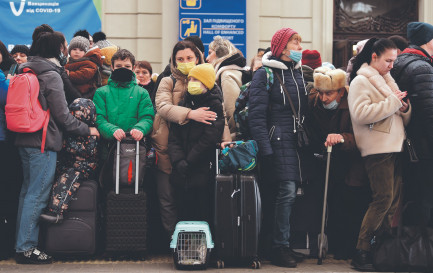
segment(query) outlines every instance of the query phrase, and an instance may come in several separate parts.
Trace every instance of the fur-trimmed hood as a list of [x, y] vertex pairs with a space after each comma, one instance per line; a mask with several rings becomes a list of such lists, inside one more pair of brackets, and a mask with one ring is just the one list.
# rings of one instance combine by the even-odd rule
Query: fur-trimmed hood
[[[275, 68], [283, 70], [287, 70], [289, 68], [281, 61], [283, 60], [279, 59], [272, 55], [272, 52], [267, 52], [269, 53], [264, 54], [262, 58], [262, 62], [263, 66], [272, 67], [270, 68]], [[294, 67], [296, 69], [300, 68], [302, 64], [300, 60]]]

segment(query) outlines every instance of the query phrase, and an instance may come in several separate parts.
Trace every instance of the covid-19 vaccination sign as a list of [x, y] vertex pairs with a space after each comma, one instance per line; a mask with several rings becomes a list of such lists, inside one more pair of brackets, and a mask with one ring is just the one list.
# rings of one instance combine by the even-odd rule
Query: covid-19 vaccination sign
[[189, 36], [195, 35], [201, 38], [205, 46], [205, 55], [208, 55], [208, 46], [213, 40], [215, 36], [219, 35], [231, 42], [246, 56], [246, 0], [179, 0], [179, 40], [182, 40]]
[[55, 30], [63, 33], [69, 42], [72, 38], [74, 33], [80, 29], [85, 29], [91, 34], [101, 30], [101, 0], [5, 0], [0, 0], [0, 40], [11, 50], [15, 44], [23, 44], [30, 45], [32, 41], [32, 34], [35, 28], [42, 24], [48, 24]]

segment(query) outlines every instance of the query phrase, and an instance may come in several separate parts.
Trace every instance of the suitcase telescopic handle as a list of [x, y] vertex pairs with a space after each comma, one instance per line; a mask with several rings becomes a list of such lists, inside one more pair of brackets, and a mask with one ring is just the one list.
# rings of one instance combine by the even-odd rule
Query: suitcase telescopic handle
[[[119, 195], [119, 191], [120, 185], [119, 187], [120, 181], [120, 169], [119, 171], [120, 163], [120, 145], [121, 141], [117, 141], [116, 158], [116, 178], [115, 193]], [[135, 194], [138, 194], [139, 184], [139, 141], [136, 141], [136, 163], [135, 168], [136, 166], [135, 181]], [[127, 132], [127, 136], [130, 136], [129, 132], [128, 134]]]
[[136, 144], [136, 166], [135, 183], [135, 194], [138, 194], [139, 178], [139, 141], [137, 141]]
[[119, 194], [119, 176], [120, 158], [120, 141], [117, 141], [116, 158], [116, 178], [115, 191], [116, 195]]
[[216, 169], [216, 173], [217, 175], [220, 174], [218, 162], [219, 154], [219, 148], [216, 148], [216, 159], [215, 163]]

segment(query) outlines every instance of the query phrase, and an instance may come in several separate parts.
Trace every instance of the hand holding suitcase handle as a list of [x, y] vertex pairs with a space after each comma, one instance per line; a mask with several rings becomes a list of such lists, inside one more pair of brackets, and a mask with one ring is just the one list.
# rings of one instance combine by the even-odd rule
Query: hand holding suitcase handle
[[131, 136], [134, 140], [139, 141], [143, 138], [143, 134], [140, 130], [136, 129], [133, 129], [129, 132], [125, 132], [121, 129], [117, 129], [113, 134], [114, 138], [118, 141], [122, 141], [125, 138]]

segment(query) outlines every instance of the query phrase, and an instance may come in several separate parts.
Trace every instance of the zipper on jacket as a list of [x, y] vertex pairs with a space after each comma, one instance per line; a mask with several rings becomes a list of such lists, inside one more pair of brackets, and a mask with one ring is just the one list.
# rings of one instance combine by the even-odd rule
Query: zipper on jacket
[[304, 79], [302, 66], [301, 64], [301, 69], [300, 67], [302, 80], [304, 86], [305, 94], [306, 95], [308, 96], [307, 91], [305, 84], [305, 79]]
[[[291, 68], [291, 74], [297, 88], [298, 100], [298, 118], [300, 118], [300, 110], [301, 104], [300, 100], [299, 87], [294, 76], [293, 72], [293, 68]], [[298, 124], [300, 121], [301, 120], [298, 120]]]
[[273, 125], [270, 129], [268, 134], [269, 140], [271, 140], [275, 130], [275, 125]]
[[[286, 105], [285, 96], [283, 90], [283, 88], [280, 83], [280, 93], [282, 94], [283, 98], [284, 107]], [[281, 84], [285, 84], [284, 75], [283, 70], [281, 70], [282, 74], [283, 83]]]

